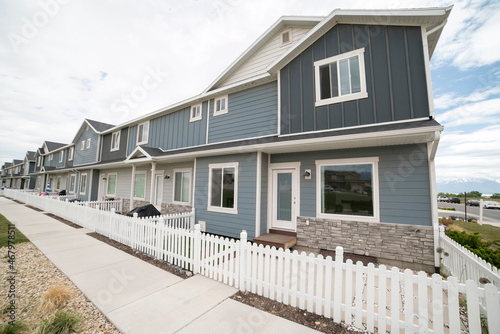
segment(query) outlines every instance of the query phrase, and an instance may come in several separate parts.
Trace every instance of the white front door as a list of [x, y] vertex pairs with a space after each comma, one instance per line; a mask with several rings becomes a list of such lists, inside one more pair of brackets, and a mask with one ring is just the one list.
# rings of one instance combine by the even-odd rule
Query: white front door
[[271, 182], [272, 186], [271, 194], [272, 198], [271, 213], [271, 224], [272, 228], [285, 229], [285, 230], [296, 231], [296, 220], [298, 213], [298, 181], [297, 177], [298, 173], [298, 168], [290, 167], [292, 168], [273, 168], [271, 171], [272, 178]]
[[161, 211], [161, 206], [163, 198], [163, 174], [156, 174], [155, 177], [155, 195], [154, 204], [156, 208], [160, 211]]

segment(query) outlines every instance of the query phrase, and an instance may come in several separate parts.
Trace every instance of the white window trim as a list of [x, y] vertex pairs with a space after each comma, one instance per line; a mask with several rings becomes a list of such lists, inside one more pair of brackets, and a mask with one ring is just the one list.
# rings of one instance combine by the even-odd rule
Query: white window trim
[[[291, 28], [283, 31], [280, 35], [280, 44], [281, 46], [285, 46], [291, 44], [293, 41], [293, 31]], [[287, 42], [283, 42], [283, 35], [288, 32], [289, 34], [289, 41]]]
[[145, 171], [135, 171], [134, 175], [133, 176], [133, 186], [135, 186], [135, 179], [136, 175], [140, 174], [144, 174], [145, 175], [144, 188], [144, 197], [135, 197], [135, 192], [133, 188], [132, 191], [133, 195], [134, 193], [133, 199], [136, 200], [144, 200], [146, 199], [147, 187], [147, 171], [143, 170]]
[[[148, 143], [149, 133], [149, 128], [150, 122], [148, 121], [146, 122], [144, 122], [137, 125], [137, 134], [136, 141], [137, 145], [147, 144]], [[139, 127], [141, 126], [145, 126], [143, 125], [148, 124], [148, 135], [146, 136], [146, 140], [144, 141], [139, 142]]]
[[37, 158], [37, 167], [39, 167], [41, 163], [41, 158], [39, 155]]
[[[366, 79], [364, 59], [364, 48], [358, 49], [314, 62], [315, 80], [315, 98], [316, 96], [315, 105], [316, 107], [326, 105], [360, 99], [369, 97], [368, 96], [366, 85]], [[320, 75], [319, 70], [321, 66], [333, 63], [345, 59], [352, 57], [357, 55], [359, 56], [360, 84], [361, 91], [358, 93], [349, 94], [330, 98], [322, 100], [320, 93], [321, 89], [320, 80]], [[340, 71], [337, 70], [338, 81], [340, 86]]]
[[[172, 201], [174, 204], [178, 204], [182, 205], [191, 204], [191, 187], [192, 183], [193, 173], [191, 168], [186, 168], [182, 169], [174, 169], [173, 172], [173, 177], [172, 196]], [[188, 195], [188, 199], [190, 199], [186, 202], [178, 201], [175, 200], [175, 187], [176, 183], [175, 181], [176, 176], [176, 172], [190, 172]]]
[[81, 143], [81, 150], [84, 150], [85, 148], [85, 140], [82, 140]]
[[[69, 178], [68, 191], [69, 193], [74, 194], [76, 189], [76, 174], [70, 174]], [[71, 191], [71, 180], [74, 176], [73, 188], [74, 187]]]
[[[224, 95], [214, 99], [213, 111], [213, 115], [216, 116], [228, 113], [228, 95]], [[225, 109], [222, 109], [218, 111], [216, 111], [216, 105], [218, 100], [223, 100], [221, 99], [225, 99]]]
[[63, 162], [64, 155], [64, 151], [60, 151], [59, 156], [59, 163]]
[[[380, 222], [380, 211], [379, 188], [378, 166], [379, 158], [377, 157], [368, 157], [364, 158], [341, 159], [323, 160], [316, 160], [316, 218], [323, 218], [339, 220], [353, 220], [367, 222]], [[353, 165], [355, 164], [371, 164], [373, 169], [372, 179], [373, 185], [373, 217], [351, 215], [331, 214], [326, 214], [321, 212], [321, 166], [344, 165]]]
[[[110, 152], [117, 151], [119, 150], [120, 146], [120, 137], [121, 131], [115, 131], [117, 132], [113, 132], [111, 136], [111, 141]], [[117, 147], [113, 147], [113, 145], [115, 141], [113, 139], [116, 135], [117, 137], [117, 143], [118, 141]]]
[[[232, 162], [230, 163], [209, 164], [208, 168], [209, 168], [208, 196], [207, 211], [232, 214], [238, 214], [238, 208], [237, 210], [238, 204], [238, 172], [239, 162]], [[234, 208], [230, 208], [216, 207], [210, 205], [211, 201], [211, 197], [212, 191], [211, 192], [212, 180], [212, 169], [219, 168], [231, 168], [232, 166], [235, 170], [235, 174], [234, 197]]]
[[68, 161], [72, 161], [74, 156], [74, 147], [71, 147], [69, 148]]
[[[79, 194], [84, 195], [85, 195], [87, 189], [87, 185], [88, 177], [87, 173], [81, 173], [80, 176], [80, 185]], [[82, 180], [84, 175], [85, 175], [85, 186], [84, 190], [86, 190], [82, 192], [83, 184]]]
[[[118, 173], [108, 173], [107, 177], [106, 188], [106, 196], [115, 197], [116, 197], [117, 188], [118, 182]], [[109, 186], [108, 188], [109, 177], [114, 175], [116, 177], [115, 180], [115, 192], [114, 194], [108, 193]]]
[[49, 154], [49, 159], [47, 160], [52, 161], [53, 159], [53, 154], [51, 154], [53, 153]]
[[89, 149], [90, 147], [91, 142], [91, 138], [88, 138], [86, 141], [86, 148]]
[[[194, 105], [190, 107], [190, 122], [192, 122], [197, 121], [202, 119], [202, 104], [200, 103], [201, 104]], [[199, 116], [197, 116], [193, 117], [193, 108], [198, 108], [198, 107], [200, 108], [200, 112]]]

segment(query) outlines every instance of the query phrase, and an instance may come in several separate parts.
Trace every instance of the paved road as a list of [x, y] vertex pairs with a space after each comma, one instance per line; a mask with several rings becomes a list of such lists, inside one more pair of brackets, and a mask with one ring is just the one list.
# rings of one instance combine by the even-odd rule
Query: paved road
[[[439, 210], [439, 217], [453, 215], [464, 217], [465, 215], [465, 204], [459, 204], [442, 202], [438, 202], [438, 207], [445, 208], [455, 208], [457, 211], [449, 211]], [[483, 209], [483, 223], [494, 225], [500, 227], [500, 210], [492, 209]], [[479, 207], [467, 206], [467, 218], [479, 219]]]

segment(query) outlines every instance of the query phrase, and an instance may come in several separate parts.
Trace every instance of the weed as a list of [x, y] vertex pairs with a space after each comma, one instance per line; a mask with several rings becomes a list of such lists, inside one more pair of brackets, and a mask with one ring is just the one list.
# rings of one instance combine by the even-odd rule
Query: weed
[[19, 319], [14, 322], [14, 325], [11, 325], [7, 322], [0, 325], [0, 334], [14, 334], [27, 333], [29, 325], [22, 319]]
[[65, 306], [72, 296], [71, 290], [67, 287], [63, 285], [54, 285], [56, 286], [51, 286], [47, 292], [43, 294], [41, 303], [39, 307], [40, 311], [47, 313], [52, 313], [55, 309], [60, 309]]
[[38, 330], [37, 334], [67, 334], [77, 331], [78, 324], [81, 320], [80, 316], [76, 313], [68, 310], [58, 310], [54, 315], [47, 319], [41, 321]]

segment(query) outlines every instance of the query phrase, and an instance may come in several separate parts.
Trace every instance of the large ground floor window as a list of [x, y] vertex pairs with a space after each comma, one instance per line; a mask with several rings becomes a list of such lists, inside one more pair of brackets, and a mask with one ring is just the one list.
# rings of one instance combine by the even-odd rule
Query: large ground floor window
[[136, 199], [145, 199], [146, 181], [146, 173], [144, 172], [137, 172], [134, 176], [134, 182], [133, 197]]
[[238, 162], [225, 164], [209, 164], [209, 202], [208, 211], [216, 211], [237, 214], [237, 200], [238, 178]]
[[317, 196], [318, 200], [317, 207], [317, 217], [348, 218], [356, 216], [369, 221], [377, 221], [379, 216], [378, 189], [378, 158], [359, 158], [357, 159], [327, 160], [320, 160], [316, 161], [317, 169]]

